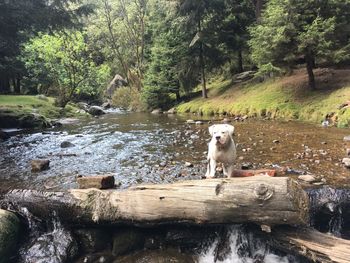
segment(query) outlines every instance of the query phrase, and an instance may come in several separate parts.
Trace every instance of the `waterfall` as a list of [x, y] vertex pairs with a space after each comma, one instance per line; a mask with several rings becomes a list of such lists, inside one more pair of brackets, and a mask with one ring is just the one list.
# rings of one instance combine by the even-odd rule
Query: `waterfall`
[[248, 231], [241, 225], [230, 226], [226, 235], [219, 236], [200, 256], [199, 254], [198, 262], [201, 263], [261, 263], [265, 262], [268, 263], [296, 263], [300, 261], [295, 257], [290, 255], [284, 256], [279, 255], [270, 249], [268, 242], [257, 237], [252, 233]]

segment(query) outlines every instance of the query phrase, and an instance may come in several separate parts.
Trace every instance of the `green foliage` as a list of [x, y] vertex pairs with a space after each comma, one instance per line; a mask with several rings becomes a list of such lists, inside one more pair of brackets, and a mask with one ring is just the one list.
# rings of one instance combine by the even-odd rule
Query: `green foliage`
[[252, 51], [252, 59], [260, 68], [264, 65], [269, 63], [275, 67], [292, 67], [298, 59], [303, 58], [312, 62], [316, 60], [317, 63], [328, 62], [334, 60], [335, 51], [342, 49], [349, 41], [340, 41], [339, 35], [346, 34], [346, 28], [339, 26], [345, 23], [345, 19], [349, 23], [349, 18], [345, 18], [344, 15], [350, 7], [349, 1], [333, 0], [335, 1], [316, 1], [312, 0], [304, 1], [276, 0], [270, 0], [262, 17], [261, 23], [257, 23], [250, 31], [252, 37], [249, 43]]
[[101, 89], [105, 84], [110, 74], [108, 66], [104, 65], [97, 66], [94, 62], [88, 51], [88, 46], [85, 40], [84, 34], [79, 32], [64, 32], [53, 35], [41, 34], [37, 37], [30, 40], [24, 47], [22, 59], [29, 73], [27, 78], [37, 85], [39, 84], [49, 87], [56, 87], [58, 97], [57, 104], [64, 107], [74, 96], [95, 97], [99, 95]]
[[176, 98], [180, 99], [181, 77], [186, 74], [183, 70], [183, 64], [186, 63], [186, 36], [183, 30], [183, 25], [179, 19], [175, 17], [175, 13], [167, 3], [156, 2], [157, 7], [153, 6], [152, 12], [150, 16], [152, 19], [152, 33], [153, 41], [152, 46], [150, 49], [149, 64], [145, 75], [144, 88], [142, 91], [142, 96], [147, 105], [151, 108], [168, 108], [171, 104], [171, 95], [175, 94]]
[[136, 88], [124, 87], [119, 87], [114, 93], [112, 98], [112, 102], [113, 106], [124, 109], [136, 111], [140, 111], [145, 110], [146, 107], [143, 102], [140, 94]]
[[20, 91], [19, 81], [26, 72], [24, 66], [18, 58], [20, 51], [21, 44], [25, 42], [36, 33], [40, 31], [50, 31], [66, 27], [70, 28], [78, 24], [78, 17], [88, 14], [91, 10], [88, 5], [81, 5], [79, 0], [63, 0], [59, 1], [39, 0], [14, 0], [6, 1], [2, 0], [0, 3], [0, 54], [0, 92], [8, 92], [10, 87], [10, 80], [17, 80], [18, 82], [16, 93]]

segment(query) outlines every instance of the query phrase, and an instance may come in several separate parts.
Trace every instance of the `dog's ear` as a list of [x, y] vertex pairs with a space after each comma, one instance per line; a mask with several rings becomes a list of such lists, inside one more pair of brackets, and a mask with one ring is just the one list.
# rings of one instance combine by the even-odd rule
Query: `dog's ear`
[[226, 124], [227, 127], [230, 135], [232, 137], [234, 134], [234, 126], [232, 125]]
[[209, 132], [212, 137], [213, 135], [215, 125], [213, 125], [209, 127]]

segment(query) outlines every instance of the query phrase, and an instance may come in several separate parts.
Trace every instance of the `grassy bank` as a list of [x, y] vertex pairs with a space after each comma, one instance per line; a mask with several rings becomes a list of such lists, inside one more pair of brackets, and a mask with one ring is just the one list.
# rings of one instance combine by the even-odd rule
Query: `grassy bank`
[[307, 87], [307, 76], [304, 70], [296, 71], [293, 75], [256, 84], [252, 83], [238, 84], [231, 84], [231, 80], [226, 80], [218, 79], [209, 84], [209, 99], [196, 98], [190, 101], [177, 106], [178, 112], [182, 112], [201, 113], [205, 115], [222, 114], [256, 116], [299, 120], [308, 122], [319, 123], [324, 120], [327, 114], [334, 113], [332, 120], [338, 127], [350, 127], [350, 108], [339, 109], [340, 105], [350, 100], [350, 70], [341, 70], [319, 69], [315, 71], [317, 90], [311, 92]]
[[15, 114], [34, 113], [40, 114], [47, 118], [52, 119], [63, 117], [72, 117], [77, 115], [76, 111], [79, 109], [72, 105], [67, 105], [64, 109], [54, 106], [54, 99], [49, 97], [32, 96], [22, 95], [0, 95], [0, 110], [10, 111]]

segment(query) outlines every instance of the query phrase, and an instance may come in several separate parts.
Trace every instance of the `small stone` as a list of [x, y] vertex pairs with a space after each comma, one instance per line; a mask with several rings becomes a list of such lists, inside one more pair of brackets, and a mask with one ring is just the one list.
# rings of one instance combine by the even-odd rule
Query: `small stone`
[[244, 170], [248, 170], [253, 168], [253, 165], [250, 163], [244, 163], [241, 165], [241, 169]]
[[316, 164], [320, 164], [320, 160], [316, 160], [314, 161]]
[[202, 125], [205, 124], [201, 121], [196, 121], [195, 124], [198, 125]]
[[343, 157], [342, 162], [346, 168], [350, 168], [350, 158], [344, 158]]
[[278, 143], [281, 141], [277, 140], [273, 140], [273, 143], [277, 144]]
[[244, 160], [244, 157], [243, 156], [239, 156], [238, 159], [240, 160]]
[[185, 167], [193, 167], [193, 164], [190, 162], [185, 162]]
[[322, 141], [321, 144], [326, 145], [327, 143], [328, 142]]
[[309, 183], [313, 183], [317, 181], [317, 179], [312, 175], [308, 174], [306, 175], [302, 175], [298, 176], [298, 179]]
[[63, 141], [60, 145], [61, 148], [67, 148], [75, 146], [74, 144], [68, 141]]
[[36, 160], [32, 160], [31, 163], [31, 171], [34, 172], [39, 172], [49, 169], [49, 167], [50, 161], [48, 160], [42, 159], [38, 159]]
[[165, 167], [166, 166], [166, 162], [162, 162], [158, 165], [161, 167]]
[[195, 121], [190, 119], [185, 122], [188, 124], [195, 124]]
[[350, 135], [346, 136], [342, 139], [345, 140], [343, 141], [350, 142]]
[[151, 113], [152, 114], [162, 114], [163, 112], [159, 107], [158, 109], [154, 109]]
[[350, 148], [347, 148], [346, 151], [347, 156], [350, 156]]

